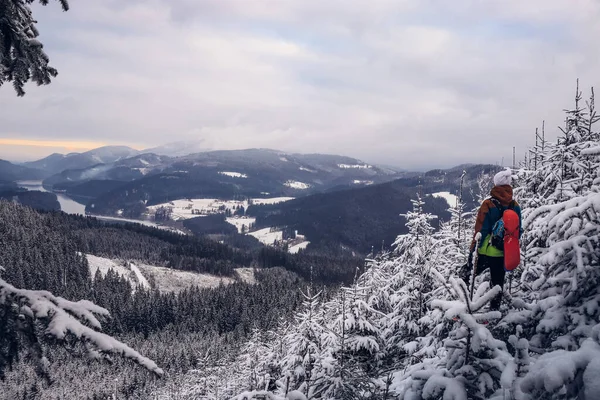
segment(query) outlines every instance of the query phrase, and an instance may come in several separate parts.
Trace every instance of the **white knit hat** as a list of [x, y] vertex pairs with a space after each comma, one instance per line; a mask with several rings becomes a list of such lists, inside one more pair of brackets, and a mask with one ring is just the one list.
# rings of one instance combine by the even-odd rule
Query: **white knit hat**
[[494, 185], [497, 186], [507, 185], [511, 185], [512, 181], [512, 173], [510, 168], [506, 168], [506, 169], [497, 173], [494, 177]]

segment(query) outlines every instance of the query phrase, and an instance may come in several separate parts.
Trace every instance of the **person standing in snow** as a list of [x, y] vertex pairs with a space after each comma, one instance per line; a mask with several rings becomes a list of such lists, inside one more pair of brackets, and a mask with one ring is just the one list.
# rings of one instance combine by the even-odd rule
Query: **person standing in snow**
[[[511, 170], [507, 168], [494, 176], [494, 186], [491, 191], [491, 197], [484, 200], [478, 211], [475, 227], [475, 237], [479, 232], [482, 236], [477, 250], [478, 254], [476, 276], [489, 268], [491, 277], [491, 287], [498, 285], [503, 289], [506, 272], [504, 266], [504, 254], [502, 250], [492, 246], [491, 242], [492, 230], [497, 221], [501, 220], [504, 210], [511, 209], [515, 211], [519, 218], [519, 238], [522, 232], [521, 223], [521, 209], [517, 202], [513, 199], [512, 178]], [[468, 265], [468, 275], [473, 269], [473, 256], [475, 248], [477, 242], [474, 237], [471, 247]], [[490, 306], [490, 310], [498, 310], [502, 299], [502, 292], [491, 301]]]

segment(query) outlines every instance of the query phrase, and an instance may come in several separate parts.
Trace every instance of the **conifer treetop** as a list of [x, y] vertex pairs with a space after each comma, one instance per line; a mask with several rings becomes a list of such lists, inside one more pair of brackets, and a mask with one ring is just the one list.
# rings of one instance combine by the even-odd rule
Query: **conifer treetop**
[[[31, 6], [36, 0], [0, 0], [0, 49], [0, 86], [7, 82], [11, 82], [18, 96], [25, 96], [24, 86], [30, 80], [39, 85], [46, 85], [50, 83], [52, 78], [57, 77], [58, 71], [49, 65], [49, 58], [43, 50], [43, 44], [37, 39], [39, 32], [35, 26], [37, 22], [33, 17]], [[67, 11], [69, 7], [68, 0], [58, 0], [63, 10]], [[47, 5], [50, 0], [38, 0], [41, 5]]]

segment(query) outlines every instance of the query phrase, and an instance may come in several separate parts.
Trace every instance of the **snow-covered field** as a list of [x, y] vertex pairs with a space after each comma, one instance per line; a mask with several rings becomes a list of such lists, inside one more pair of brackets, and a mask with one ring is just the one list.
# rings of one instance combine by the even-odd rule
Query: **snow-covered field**
[[[149, 279], [153, 279], [161, 292], [178, 292], [190, 287], [195, 286], [203, 288], [212, 288], [217, 287], [221, 284], [230, 284], [236, 281], [234, 277], [223, 277], [207, 274], [203, 274], [138, 263], [129, 263], [119, 260], [114, 260], [95, 256], [87, 254], [86, 257], [93, 277], [98, 269], [103, 276], [111, 269], [116, 273], [128, 280], [133, 287], [139, 287], [150, 288]], [[251, 268], [239, 268], [234, 270], [238, 278], [244, 282], [255, 283], [254, 270]]]
[[275, 198], [260, 198], [252, 199], [253, 204], [258, 205], [264, 205], [275, 204], [283, 202], [286, 202], [294, 199], [294, 197], [277, 197]]
[[[180, 220], [198, 217], [199, 216], [221, 213], [226, 209], [233, 212], [239, 207], [248, 208], [248, 201], [223, 200], [203, 198], [204, 199], [182, 199], [147, 207], [151, 213], [162, 207], [170, 207], [172, 211], [171, 219], [175, 220]], [[261, 198], [251, 199], [252, 203], [257, 205], [266, 204], [275, 204], [295, 199], [292, 197], [275, 197], [273, 198]], [[240, 227], [233, 217], [227, 221], [240, 229]], [[147, 224], [157, 225], [149, 221]], [[140, 221], [131, 221], [135, 223]]]
[[452, 194], [449, 192], [440, 192], [436, 193], [431, 194], [433, 197], [444, 198], [450, 207], [455, 207], [457, 203], [458, 198], [456, 195]]
[[291, 246], [288, 248], [288, 252], [292, 254], [296, 254], [297, 253], [301, 250], [305, 249], [310, 243], [309, 241], [305, 241], [303, 242], [302, 242], [293, 246]]
[[247, 202], [243, 201], [208, 199], [182, 199], [147, 207], [151, 212], [154, 211], [160, 207], [172, 207], [172, 219], [179, 220], [193, 218], [203, 215], [208, 215], [221, 212], [225, 209], [234, 211], [235, 208], [240, 207], [247, 208]]
[[218, 173], [224, 175], [231, 177], [238, 178], [245, 178], [249, 177], [245, 174], [237, 172], [222, 171]]
[[294, 189], [303, 190], [310, 188], [310, 185], [302, 182], [289, 180], [284, 183], [285, 187], [286, 186]]
[[226, 222], [233, 225], [237, 228], [238, 232], [238, 233], [242, 233], [242, 229], [244, 226], [246, 227], [245, 232], [249, 231], [250, 226], [255, 223], [256, 219], [251, 217], [228, 217], [230, 218], [226, 218]]
[[95, 276], [96, 272], [99, 270], [102, 276], [106, 276], [107, 272], [112, 269], [115, 273], [129, 281], [133, 287], [141, 286], [146, 288], [150, 286], [146, 278], [142, 275], [137, 267], [131, 263], [104, 258], [86, 254], [86, 257], [89, 265], [91, 276]]
[[248, 234], [258, 239], [262, 243], [266, 245], [272, 245], [276, 241], [281, 241], [283, 238], [283, 231], [272, 231], [271, 232], [272, 228], [265, 228], [250, 233]]
[[137, 266], [144, 275], [153, 277], [158, 287], [159, 291], [163, 292], [173, 292], [177, 293], [185, 289], [193, 286], [197, 286], [201, 288], [212, 288], [217, 287], [221, 284], [229, 284], [235, 281], [232, 277], [223, 277], [207, 274], [201, 274], [188, 271], [184, 271], [161, 267], [141, 264]]

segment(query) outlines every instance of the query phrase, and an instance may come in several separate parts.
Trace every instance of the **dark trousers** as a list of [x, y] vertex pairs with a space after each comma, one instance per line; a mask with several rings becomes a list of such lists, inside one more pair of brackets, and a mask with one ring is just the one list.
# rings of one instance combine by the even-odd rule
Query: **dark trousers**
[[[480, 274], [489, 268], [491, 277], [491, 288], [497, 285], [503, 288], [505, 276], [506, 272], [504, 268], [504, 257], [491, 257], [479, 254], [478, 258], [476, 275]], [[495, 310], [499, 309], [502, 298], [502, 293], [501, 293], [490, 302], [490, 309]]]

